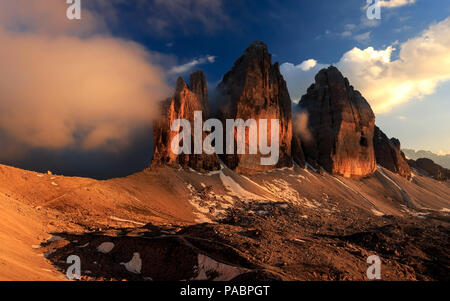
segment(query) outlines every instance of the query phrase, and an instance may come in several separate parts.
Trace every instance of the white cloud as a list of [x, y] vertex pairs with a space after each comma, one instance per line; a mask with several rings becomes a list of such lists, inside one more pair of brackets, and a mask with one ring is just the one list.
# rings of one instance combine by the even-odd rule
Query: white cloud
[[214, 63], [217, 57], [216, 56], [206, 55], [206, 56], [194, 59], [191, 61], [187, 63], [177, 66], [172, 67], [169, 71], [169, 75], [179, 75], [184, 74], [190, 71], [199, 65], [211, 63]]
[[379, 2], [381, 7], [384, 7], [391, 8], [403, 6], [413, 4], [417, 1], [414, 0], [382, 0]]
[[352, 36], [352, 32], [350, 31], [345, 31], [341, 33], [341, 36], [344, 37], [351, 37]]
[[446, 152], [442, 150], [440, 150], [436, 153], [440, 156], [446, 156], [450, 155], [450, 152]]
[[303, 62], [299, 65], [299, 68], [303, 70], [303, 71], [307, 71], [316, 66], [317, 65], [317, 61], [313, 59], [310, 59]]
[[364, 28], [371, 28], [379, 26], [381, 24], [381, 20], [377, 19], [369, 19], [365, 16], [362, 16], [361, 18], [361, 22], [359, 26], [359, 28], [363, 29]]
[[354, 37], [355, 40], [361, 43], [366, 42], [368, 42], [370, 40], [371, 36], [371, 32], [370, 31], [368, 32], [364, 32], [366, 33], [359, 34], [355, 36]]
[[280, 66], [280, 70], [284, 77], [287, 83], [289, 90], [291, 96], [294, 102], [298, 102], [302, 95], [306, 94], [307, 89], [310, 85], [314, 83], [314, 78], [318, 71], [323, 68], [327, 67], [328, 65], [318, 63], [313, 67], [307, 70], [303, 70], [301, 66], [303, 66], [306, 61], [305, 61], [298, 65], [295, 65], [291, 63], [285, 63]]
[[[432, 25], [425, 31], [418, 36], [398, 45], [399, 51], [398, 59], [392, 60], [392, 54], [396, 49], [392, 46], [378, 50], [371, 47], [364, 49], [355, 48], [345, 53], [336, 65], [356, 89], [360, 90], [365, 97], [370, 103], [376, 113], [388, 112], [395, 106], [434, 93], [438, 84], [450, 80], [450, 17], [441, 22]], [[280, 67], [287, 82], [292, 98], [298, 101], [305, 92], [308, 86], [313, 83], [315, 74], [321, 69], [329, 65], [318, 63], [315, 67], [305, 71], [291, 63], [285, 63]]]

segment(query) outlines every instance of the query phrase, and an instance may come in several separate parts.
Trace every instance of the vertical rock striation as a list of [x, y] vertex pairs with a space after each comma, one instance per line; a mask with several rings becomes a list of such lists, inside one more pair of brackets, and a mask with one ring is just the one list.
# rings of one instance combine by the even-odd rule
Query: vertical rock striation
[[[153, 125], [154, 143], [154, 154], [152, 162], [152, 166], [159, 165], [166, 165], [176, 167], [192, 168], [198, 171], [202, 172], [220, 169], [220, 163], [217, 155], [210, 155], [204, 154], [196, 155], [193, 150], [194, 146], [193, 140], [194, 130], [194, 111], [202, 111], [204, 118], [208, 118], [205, 109], [208, 104], [207, 90], [206, 81], [202, 71], [194, 73], [191, 77], [191, 82], [194, 86], [194, 91], [189, 88], [184, 79], [178, 78], [176, 86], [176, 91], [174, 96], [164, 101], [161, 106], [162, 112], [161, 118], [155, 121]], [[191, 154], [184, 154], [178, 155], [172, 152], [171, 145], [172, 140], [178, 133], [171, 131], [171, 124], [178, 119], [185, 119], [190, 121], [192, 130], [191, 147]]]
[[[251, 174], [281, 167], [292, 166], [291, 151], [292, 129], [292, 114], [291, 101], [286, 84], [280, 72], [278, 63], [272, 64], [272, 57], [264, 43], [257, 41], [250, 45], [236, 62], [233, 67], [224, 77], [218, 88], [219, 97], [218, 104], [220, 119], [241, 119], [245, 120], [255, 119], [258, 123], [260, 119], [268, 119], [268, 129], [270, 129], [270, 119], [279, 119], [279, 158], [278, 163], [272, 166], [260, 165], [262, 154], [250, 155], [248, 151], [244, 154], [224, 155], [223, 160], [226, 165], [237, 172]], [[268, 145], [272, 144], [269, 133], [268, 133]], [[248, 136], [246, 142], [248, 150]]]
[[411, 170], [401, 149], [400, 141], [394, 138], [390, 139], [377, 127], [375, 127], [374, 141], [374, 145], [377, 163], [382, 166], [393, 172], [398, 174], [408, 179], [412, 178], [411, 177]]
[[351, 177], [361, 177], [369, 175], [375, 172], [377, 168], [373, 143], [375, 116], [370, 106], [360, 93], [353, 88], [336, 67], [330, 67], [320, 71], [315, 78], [315, 83], [311, 86], [298, 104], [297, 110], [307, 115], [309, 136], [301, 141], [307, 162], [315, 166], [320, 166], [330, 173]]

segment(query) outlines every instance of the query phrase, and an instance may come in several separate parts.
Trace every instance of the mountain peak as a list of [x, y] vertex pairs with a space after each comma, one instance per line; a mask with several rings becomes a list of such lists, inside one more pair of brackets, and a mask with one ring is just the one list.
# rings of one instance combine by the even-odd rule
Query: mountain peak
[[176, 93], [179, 93], [185, 89], [188, 89], [188, 87], [185, 81], [182, 77], [178, 77], [178, 78], [176, 82]]
[[190, 75], [189, 85], [191, 90], [191, 91], [195, 93], [196, 94], [198, 99], [202, 105], [203, 106], [203, 110], [205, 117], [209, 115], [209, 109], [208, 90], [206, 77], [203, 71], [199, 70], [194, 72]]
[[365, 176], [375, 172], [377, 167], [373, 144], [375, 116], [368, 102], [363, 98], [359, 92], [353, 90], [348, 81], [336, 67], [331, 66], [319, 71], [315, 78], [315, 82], [308, 90], [299, 103], [298, 110], [307, 114], [308, 118], [307, 130], [309, 134], [305, 137], [304, 133], [297, 133], [297, 137], [301, 141], [307, 161], [314, 166], [320, 166], [332, 174], [339, 174], [347, 177], [358, 176]]
[[259, 49], [268, 50], [268, 48], [266, 44], [266, 43], [256, 40], [258, 41], [255, 41], [251, 44], [250, 45], [248, 48], [249, 49]]
[[292, 129], [292, 117], [291, 102], [286, 83], [280, 72], [278, 64], [272, 64], [272, 57], [265, 43], [257, 41], [249, 46], [235, 63], [231, 70], [225, 76], [217, 88], [220, 95], [219, 114], [222, 119], [241, 119], [245, 120], [276, 119], [280, 120], [279, 149], [279, 162], [274, 166], [264, 166], [256, 164], [262, 156], [261, 154], [251, 155], [247, 154], [241, 155], [224, 156], [223, 161], [232, 169], [244, 173], [253, 173], [270, 170], [277, 167], [292, 166], [291, 151]]

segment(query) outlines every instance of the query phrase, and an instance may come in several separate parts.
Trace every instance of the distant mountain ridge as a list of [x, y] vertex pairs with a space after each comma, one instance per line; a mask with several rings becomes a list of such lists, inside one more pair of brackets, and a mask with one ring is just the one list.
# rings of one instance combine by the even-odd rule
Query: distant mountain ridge
[[450, 169], [450, 155], [439, 155], [434, 153], [430, 151], [421, 150], [417, 151], [412, 149], [403, 149], [404, 154], [410, 159], [416, 160], [422, 158], [430, 159], [431, 160], [435, 163], [445, 168]]

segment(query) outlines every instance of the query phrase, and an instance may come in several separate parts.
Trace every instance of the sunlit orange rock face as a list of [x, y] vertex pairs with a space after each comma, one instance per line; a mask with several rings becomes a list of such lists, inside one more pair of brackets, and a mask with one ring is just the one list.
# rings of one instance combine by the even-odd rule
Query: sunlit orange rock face
[[316, 167], [322, 167], [327, 171], [333, 174], [342, 175], [346, 177], [363, 177], [375, 172], [377, 168], [373, 143], [375, 116], [370, 106], [360, 93], [353, 88], [336, 67], [330, 67], [320, 71], [315, 78], [315, 83], [308, 90], [299, 103], [297, 110], [308, 115], [308, 130], [310, 134], [308, 138], [301, 141], [307, 162]]
[[[285, 80], [281, 74], [278, 63], [272, 64], [272, 57], [264, 43], [259, 41], [253, 43], [235, 63], [233, 67], [224, 77], [218, 88], [219, 97], [218, 102], [220, 119], [241, 119], [245, 120], [254, 119], [259, 123], [260, 119], [268, 119], [268, 129], [270, 129], [270, 119], [279, 119], [279, 159], [276, 165], [262, 165], [260, 160], [262, 156], [259, 152], [255, 155], [250, 155], [248, 151], [244, 154], [225, 155], [221, 157], [228, 167], [238, 172], [249, 174], [266, 171], [276, 168], [292, 166], [291, 151], [292, 129], [292, 114], [291, 101]], [[270, 130], [267, 130], [268, 140], [268, 145], [272, 144]], [[246, 141], [246, 151], [249, 141], [247, 136]]]
[[377, 127], [375, 127], [374, 145], [376, 156], [377, 163], [382, 166], [393, 172], [398, 174], [408, 179], [412, 178], [411, 177], [411, 170], [401, 149], [400, 141], [394, 138], [390, 139]]
[[[219, 160], [217, 155], [209, 155], [205, 154], [197, 155], [194, 154], [194, 137], [194, 111], [202, 111], [204, 120], [207, 118], [207, 108], [204, 108], [208, 103], [206, 80], [202, 72], [196, 72], [191, 77], [190, 83], [194, 88], [195, 92], [191, 90], [182, 78], [177, 79], [176, 91], [174, 96], [166, 100], [162, 104], [162, 112], [161, 117], [153, 123], [154, 145], [154, 153], [152, 165], [166, 165], [176, 167], [180, 167], [191, 168], [201, 172], [214, 170], [218, 170], [220, 166]], [[178, 155], [172, 152], [171, 141], [179, 133], [171, 130], [171, 124], [178, 119], [185, 119], [190, 121], [191, 125], [191, 154], [184, 154]]]

